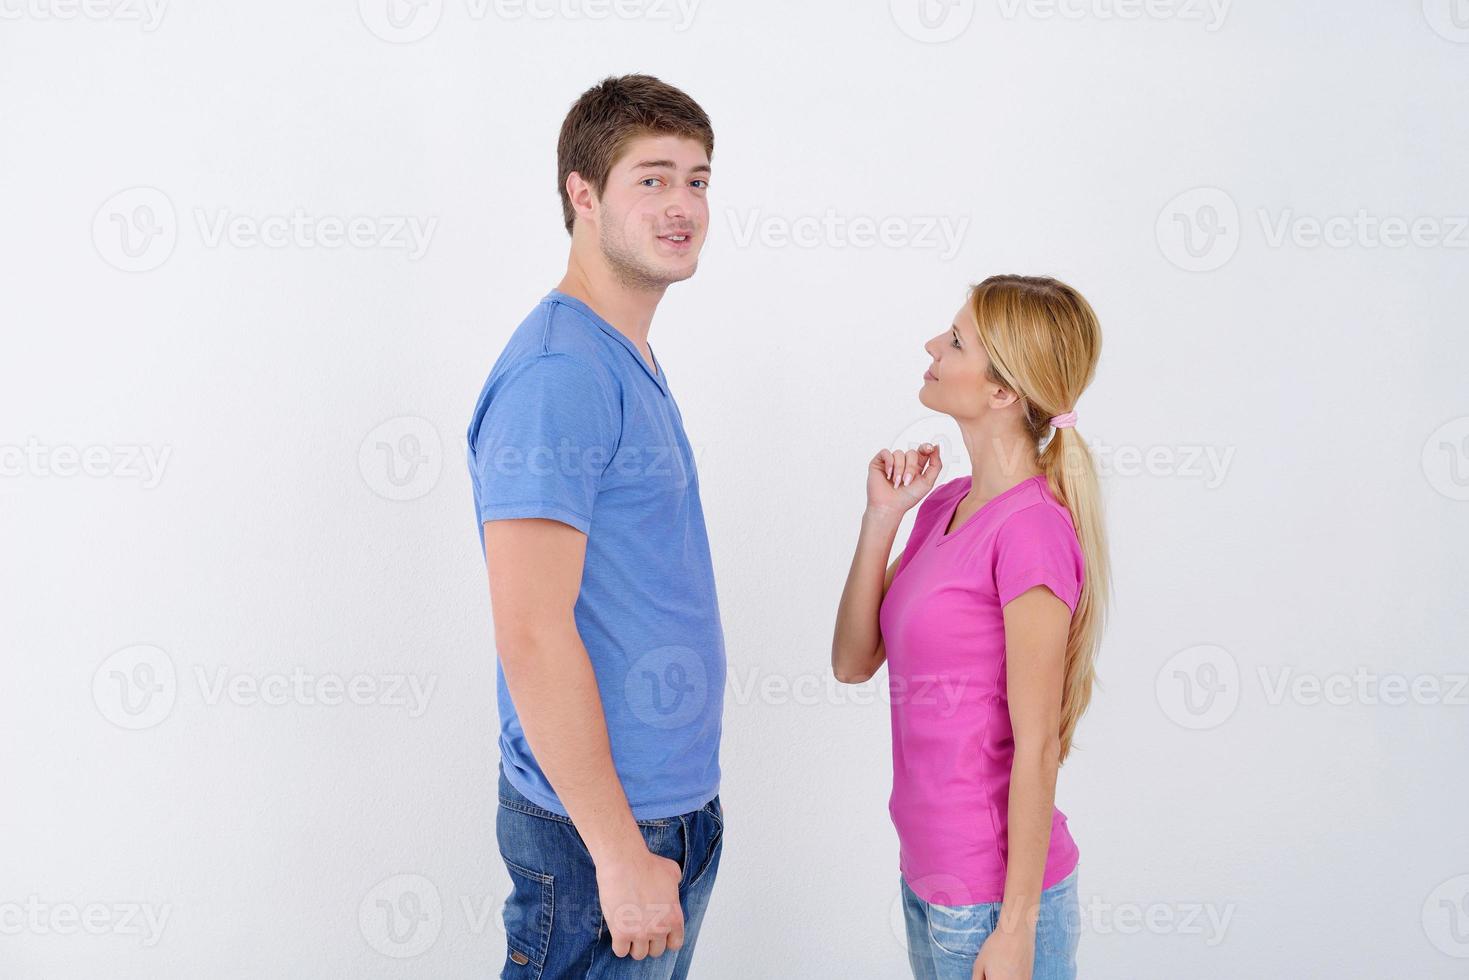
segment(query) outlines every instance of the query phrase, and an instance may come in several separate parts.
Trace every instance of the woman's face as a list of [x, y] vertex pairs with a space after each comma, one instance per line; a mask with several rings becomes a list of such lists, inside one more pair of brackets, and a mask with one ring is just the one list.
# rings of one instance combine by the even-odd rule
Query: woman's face
[[920, 402], [930, 409], [958, 418], [973, 418], [985, 412], [996, 385], [986, 379], [990, 361], [979, 338], [978, 329], [970, 304], [966, 301], [954, 316], [950, 328], [926, 342], [923, 347], [932, 359], [919, 394]]

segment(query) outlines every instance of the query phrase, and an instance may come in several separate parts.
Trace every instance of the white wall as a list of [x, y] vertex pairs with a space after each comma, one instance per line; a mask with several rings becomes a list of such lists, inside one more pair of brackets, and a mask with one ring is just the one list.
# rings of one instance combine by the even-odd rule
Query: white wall
[[[1083, 977], [1462, 977], [1469, 955], [1469, 845], [1463, 579], [1469, 496], [1463, 92], [1469, 76], [1469, 14], [1462, 1], [1204, 4], [1201, 0], [933, 0], [927, 28], [915, 4], [619, 0], [630, 18], [572, 1], [431, 0], [394, 29], [382, 1], [212, 4], [4, 0], [0, 40], [0, 185], [5, 355], [0, 361], [0, 522], [4, 607], [0, 976], [32, 978], [485, 977], [499, 969], [505, 875], [495, 847], [494, 649], [461, 440], [476, 393], [507, 334], [560, 274], [566, 246], [555, 191], [554, 137], [569, 102], [602, 75], [644, 69], [688, 89], [716, 122], [713, 228], [700, 273], [668, 294], [653, 332], [697, 450], [731, 659], [724, 750], [729, 841], [696, 972], [714, 977], [901, 977], [884, 676], [858, 691], [826, 681], [829, 631], [862, 508], [864, 462], [878, 447], [934, 433], [915, 397], [931, 337], [977, 278], [1003, 271], [1056, 274], [1080, 287], [1102, 315], [1106, 341], [1098, 380], [1079, 405], [1081, 433], [1104, 451], [1118, 593], [1098, 693], [1058, 792], [1082, 851]], [[249, 230], [299, 212], [313, 227], [277, 246], [250, 245]], [[323, 247], [319, 223], [357, 218], [371, 245]], [[890, 219], [888, 244], [853, 245], [849, 225]], [[336, 676], [365, 703], [321, 704]], [[1311, 224], [1337, 217], [1335, 246], [1311, 238]]]

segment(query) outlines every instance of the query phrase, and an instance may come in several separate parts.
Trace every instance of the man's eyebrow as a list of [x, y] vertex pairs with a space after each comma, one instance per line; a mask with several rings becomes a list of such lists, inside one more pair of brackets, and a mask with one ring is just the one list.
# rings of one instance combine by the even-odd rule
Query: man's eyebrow
[[[634, 165], [633, 170], [658, 169], [677, 169], [676, 162], [669, 160], [646, 160]], [[701, 164], [690, 169], [690, 173], [712, 173], [710, 164]]]

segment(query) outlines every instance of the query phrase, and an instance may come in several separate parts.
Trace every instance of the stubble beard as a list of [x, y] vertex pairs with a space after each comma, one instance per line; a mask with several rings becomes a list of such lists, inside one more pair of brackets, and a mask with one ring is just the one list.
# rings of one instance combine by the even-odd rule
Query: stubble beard
[[624, 241], [611, 235], [605, 224], [599, 238], [599, 246], [610, 269], [621, 285], [630, 289], [653, 291], [661, 291], [671, 284], [691, 277], [697, 264], [684, 272], [671, 272], [652, 266], [643, 260], [639, 254]]

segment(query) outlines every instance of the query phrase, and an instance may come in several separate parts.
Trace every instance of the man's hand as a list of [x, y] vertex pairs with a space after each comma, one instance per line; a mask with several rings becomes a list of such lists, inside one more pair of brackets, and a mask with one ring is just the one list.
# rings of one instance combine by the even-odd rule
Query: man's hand
[[654, 854], [644, 848], [631, 850], [624, 856], [598, 863], [596, 873], [600, 904], [610, 930], [613, 953], [620, 957], [631, 955], [634, 960], [660, 956], [667, 950], [680, 950], [684, 940], [684, 922], [679, 894], [682, 871], [676, 862]]

